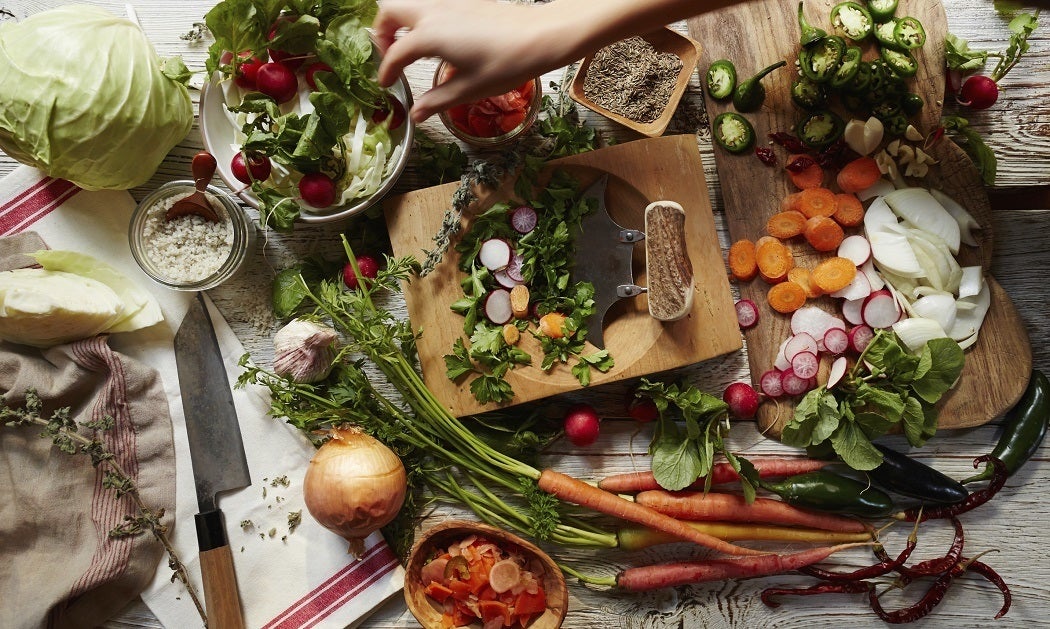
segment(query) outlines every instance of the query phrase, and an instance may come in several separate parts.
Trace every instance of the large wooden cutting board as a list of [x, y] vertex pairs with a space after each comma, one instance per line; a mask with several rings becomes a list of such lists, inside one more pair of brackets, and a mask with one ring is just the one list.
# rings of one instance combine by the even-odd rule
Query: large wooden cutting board
[[[611, 217], [625, 227], [642, 229], [645, 205], [654, 200], [675, 200], [686, 210], [686, 244], [694, 271], [695, 298], [691, 314], [677, 322], [663, 323], [650, 318], [644, 296], [616, 304], [607, 319], [604, 334], [606, 347], [615, 359], [615, 367], [604, 375], [592, 370], [592, 386], [681, 367], [741, 349], [742, 345], [695, 136], [685, 135], [635, 141], [552, 162], [552, 167], [568, 169], [584, 187], [606, 172], [611, 176], [606, 200]], [[464, 336], [463, 319], [448, 307], [462, 296], [456, 253], [451, 249], [437, 269], [423, 278], [415, 278], [404, 287], [410, 322], [423, 333], [417, 345], [425, 382], [438, 399], [457, 416], [491, 410], [498, 406], [478, 404], [469, 390], [469, 379], [454, 382], [447, 379], [443, 356], [450, 353], [456, 340]], [[433, 248], [432, 237], [438, 232], [457, 183], [407, 193], [383, 203], [394, 254], [423, 257], [422, 251]], [[510, 406], [581, 388], [567, 365], [559, 365], [547, 373], [538, 367], [543, 354], [532, 335], [524, 334], [520, 345], [534, 356], [534, 365], [515, 368], [506, 376], [516, 395]], [[512, 182], [482, 199], [463, 217], [464, 224], [493, 203], [509, 198]], [[644, 247], [638, 245], [634, 251], [635, 278], [644, 286]]]
[[[710, 62], [723, 58], [733, 60], [741, 79], [782, 58], [789, 64], [764, 79], [768, 94], [762, 110], [747, 115], [760, 139], [775, 131], [792, 131], [800, 113], [790, 100], [790, 82], [797, 76], [794, 68], [799, 36], [795, 1], [765, 0], [742, 3], [724, 10], [691, 18], [689, 33], [705, 47], [706, 63], [700, 63], [701, 77]], [[1032, 353], [1024, 325], [1008, 296], [989, 275], [993, 304], [975, 346], [967, 352], [964, 371], [957, 388], [940, 402], [940, 428], [972, 427], [990, 421], [1013, 405], [1023, 393], [1032, 365]], [[790, 186], [781, 168], [768, 168], [752, 155], [733, 156], [716, 147], [716, 161], [730, 237], [755, 239], [764, 234], [765, 221], [775, 211]], [[947, 28], [945, 13], [939, 0], [900, 0], [897, 16], [913, 15], [924, 25], [928, 38], [918, 57], [919, 73], [910, 82], [912, 91], [922, 96], [926, 104], [916, 124], [923, 133], [935, 127], [940, 119], [944, 89], [944, 39]], [[964, 264], [990, 265], [992, 245], [989, 201], [977, 171], [963, 151], [949, 140], [938, 143], [934, 154], [941, 162], [929, 181], [965, 205], [985, 227], [980, 246], [961, 253]], [[770, 310], [765, 296], [768, 286], [761, 280], [740, 284], [741, 295], [759, 304], [761, 323], [746, 333], [752, 379], [771, 367], [781, 341], [790, 335], [789, 318]], [[775, 437], [792, 414], [793, 404], [765, 402], [758, 413], [761, 427]], [[810, 24], [830, 31], [829, 12], [836, 2], [829, 0], [806, 0], [805, 11]], [[807, 245], [792, 244], [796, 265], [812, 268], [821, 257]], [[732, 107], [728, 104], [706, 99], [709, 119]], [[829, 298], [815, 302], [831, 311], [835, 306]]]

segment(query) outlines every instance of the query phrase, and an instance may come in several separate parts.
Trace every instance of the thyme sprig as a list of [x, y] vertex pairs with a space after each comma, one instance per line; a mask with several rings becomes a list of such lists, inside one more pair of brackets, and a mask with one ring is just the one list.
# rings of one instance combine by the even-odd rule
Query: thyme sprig
[[[161, 543], [167, 552], [169, 565], [173, 571], [172, 581], [177, 579], [182, 582], [202, 619], [206, 622], [206, 613], [198, 596], [188, 579], [185, 566], [167, 536], [167, 527], [160, 521], [165, 513], [164, 509], [153, 509], [144, 503], [136, 484], [101, 440], [101, 433], [113, 429], [116, 420], [109, 415], [100, 419], [78, 423], [71, 415], [71, 407], [61, 407], [44, 416], [44, 402], [34, 388], [25, 390], [25, 401], [22, 407], [10, 407], [5, 399], [0, 398], [0, 424], [10, 428], [33, 426], [42, 426], [41, 437], [50, 439], [53, 445], [62, 452], [70, 455], [83, 454], [89, 456], [93, 467], [106, 466], [102, 482], [104, 488], [115, 490], [117, 497], [129, 496], [138, 511], [135, 515], [125, 515], [125, 522], [108, 532], [109, 538], [121, 538], [135, 536], [148, 531]], [[91, 437], [80, 434], [80, 427], [93, 432]]]

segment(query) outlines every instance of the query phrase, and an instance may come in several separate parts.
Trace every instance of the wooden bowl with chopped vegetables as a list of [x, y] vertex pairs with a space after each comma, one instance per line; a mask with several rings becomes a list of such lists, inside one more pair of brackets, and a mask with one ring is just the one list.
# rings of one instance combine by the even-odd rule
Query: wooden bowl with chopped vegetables
[[440, 524], [430, 529], [417, 541], [410, 554], [406, 571], [404, 592], [408, 608], [424, 628], [461, 627], [521, 626], [521, 618], [525, 619], [524, 626], [533, 629], [554, 629], [561, 626], [567, 610], [568, 592], [562, 572], [550, 557], [536, 546], [513, 534], [482, 523], [455, 520]]

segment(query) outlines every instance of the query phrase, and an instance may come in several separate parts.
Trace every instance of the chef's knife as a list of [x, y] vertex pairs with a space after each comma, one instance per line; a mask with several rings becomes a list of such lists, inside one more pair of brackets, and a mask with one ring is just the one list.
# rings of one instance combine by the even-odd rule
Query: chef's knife
[[[576, 248], [573, 271], [574, 279], [592, 282], [595, 289], [595, 312], [587, 320], [587, 340], [597, 347], [604, 347], [603, 322], [609, 308], [619, 300], [648, 292], [650, 315], [659, 320], [672, 321], [683, 317], [691, 310], [693, 290], [693, 274], [686, 245], [684, 228], [685, 212], [679, 204], [668, 201], [653, 202], [645, 210], [645, 232], [622, 227], [611, 218], [607, 210], [606, 197], [609, 176], [605, 173], [580, 195], [583, 200], [593, 200], [596, 209], [584, 216], [575, 240]], [[632, 264], [634, 244], [644, 241], [646, 248], [647, 288], [636, 284]]]
[[199, 511], [195, 517], [208, 627], [212, 629], [243, 628], [244, 622], [223, 515], [216, 503], [217, 493], [247, 487], [251, 482], [234, 403], [224, 363], [202, 293], [198, 293], [192, 302], [184, 320], [175, 336], [174, 345]]

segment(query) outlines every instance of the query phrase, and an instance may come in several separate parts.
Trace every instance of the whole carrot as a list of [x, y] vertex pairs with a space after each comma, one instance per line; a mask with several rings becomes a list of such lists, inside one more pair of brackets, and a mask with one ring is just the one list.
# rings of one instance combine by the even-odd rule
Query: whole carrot
[[749, 505], [742, 496], [712, 492], [669, 492], [661, 490], [640, 492], [636, 497], [636, 502], [650, 507], [669, 516], [683, 520], [755, 522], [801, 526], [839, 532], [856, 533], [868, 531], [869, 527], [863, 522], [846, 517], [804, 510], [774, 499], [757, 498]]
[[735, 545], [708, 534], [693, 529], [683, 522], [644, 505], [624, 499], [617, 495], [556, 471], [546, 469], [541, 473], [538, 483], [540, 489], [566, 502], [579, 505], [669, 534], [686, 541], [691, 541], [722, 553], [733, 555], [762, 555], [768, 553]]
[[[690, 527], [729, 542], [745, 540], [776, 541], [802, 543], [811, 543], [834, 544], [865, 541], [871, 539], [870, 533], [844, 533], [815, 529], [784, 526], [718, 522], [686, 522]], [[618, 530], [616, 534], [619, 548], [627, 551], [638, 550], [659, 544], [679, 542], [678, 538], [640, 526], [628, 526]]]
[[792, 571], [822, 561], [832, 554], [851, 548], [868, 545], [866, 543], [851, 543], [828, 547], [821, 547], [788, 554], [770, 554], [754, 557], [667, 563], [626, 569], [616, 576], [616, 586], [631, 591], [644, 591], [686, 584], [765, 576]]
[[[819, 470], [828, 465], [830, 461], [802, 458], [774, 457], [756, 457], [748, 459], [754, 466], [761, 478], [792, 476]], [[598, 482], [598, 487], [614, 493], [635, 493], [641, 491], [662, 489], [651, 471], [620, 474], [607, 477]], [[721, 462], [713, 465], [710, 475], [712, 485], [728, 483], [738, 481], [740, 477], [728, 462]], [[689, 487], [693, 489], [702, 490], [705, 486], [707, 477], [701, 477]]]

